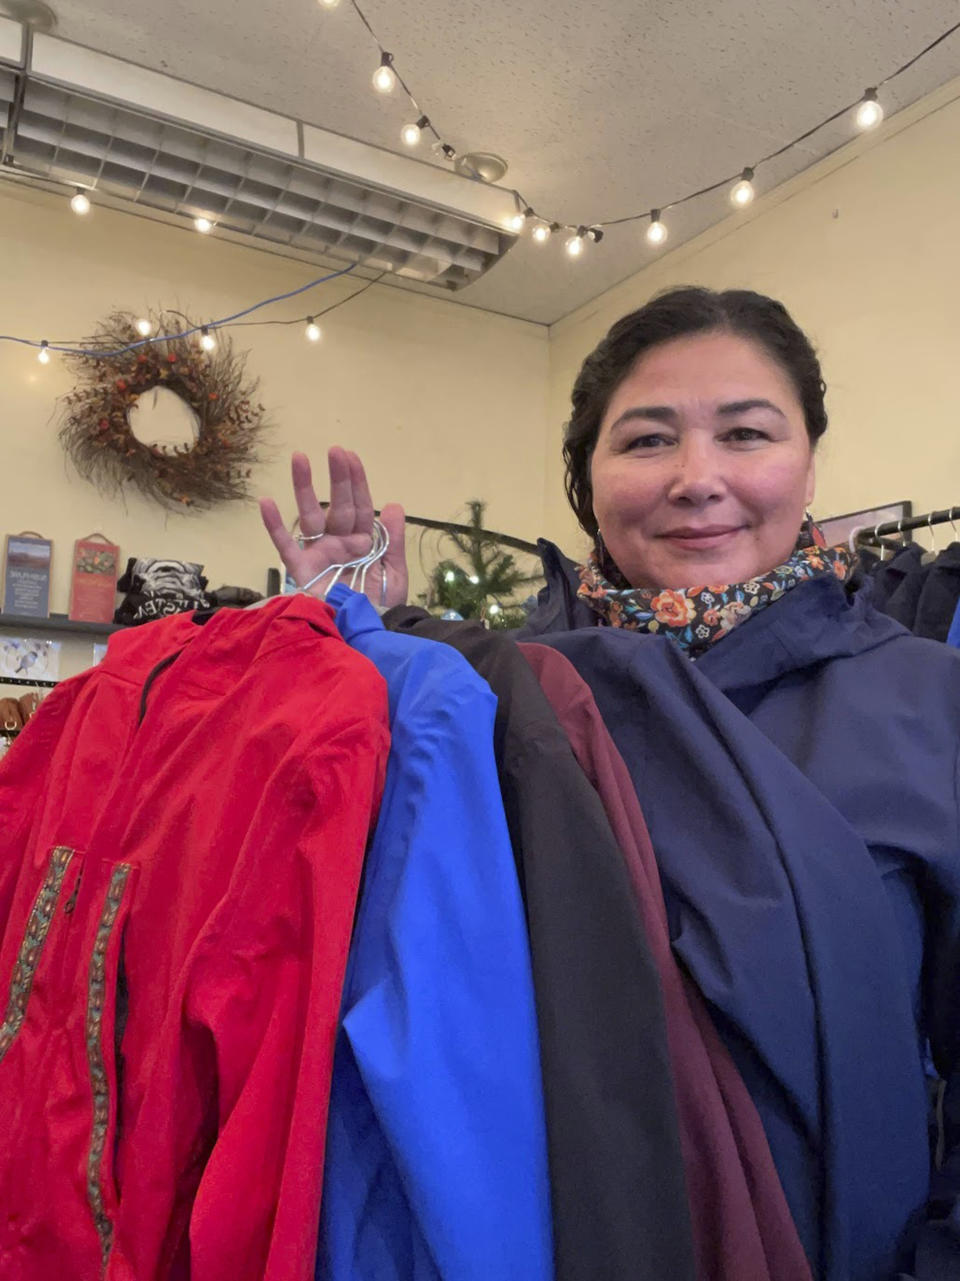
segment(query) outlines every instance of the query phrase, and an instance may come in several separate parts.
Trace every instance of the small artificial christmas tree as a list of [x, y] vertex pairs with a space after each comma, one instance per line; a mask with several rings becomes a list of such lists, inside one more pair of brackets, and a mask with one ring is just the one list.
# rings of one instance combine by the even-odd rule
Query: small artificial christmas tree
[[447, 531], [445, 536], [451, 540], [460, 554], [463, 562], [449, 558], [443, 559], [430, 574], [428, 590], [421, 597], [427, 607], [435, 612], [458, 615], [462, 619], [475, 618], [484, 619], [491, 628], [509, 629], [522, 626], [527, 612], [514, 597], [519, 588], [542, 582], [541, 574], [526, 574], [517, 565], [515, 557], [504, 549], [497, 536], [484, 529], [483, 518], [486, 504], [478, 499], [468, 502], [469, 516], [469, 533]]

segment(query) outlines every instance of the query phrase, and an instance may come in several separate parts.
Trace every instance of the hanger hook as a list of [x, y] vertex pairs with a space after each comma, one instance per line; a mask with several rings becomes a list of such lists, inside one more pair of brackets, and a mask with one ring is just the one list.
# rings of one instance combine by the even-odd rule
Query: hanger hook
[[928, 531], [930, 532], [932, 544], [932, 549], [935, 553], [939, 551], [935, 534], [934, 533], [934, 513], [930, 512], [928, 519]]
[[873, 540], [879, 545], [880, 551], [880, 560], [882, 563], [885, 559], [885, 546], [879, 535], [879, 529], [882, 522], [878, 522], [873, 531]]

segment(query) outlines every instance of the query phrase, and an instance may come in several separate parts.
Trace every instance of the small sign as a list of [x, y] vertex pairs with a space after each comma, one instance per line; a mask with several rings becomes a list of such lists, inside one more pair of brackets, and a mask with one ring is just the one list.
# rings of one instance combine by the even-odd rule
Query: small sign
[[3, 604], [3, 614], [42, 618], [49, 617], [50, 581], [53, 543], [30, 530], [18, 535], [8, 535], [6, 541]]
[[117, 589], [119, 547], [111, 543], [101, 534], [92, 534], [75, 542], [73, 570], [69, 614], [70, 620], [109, 623], [113, 619]]
[[60, 660], [61, 642], [29, 637], [13, 637], [5, 636], [0, 639], [0, 685], [6, 677], [17, 681], [38, 680], [57, 680], [60, 675]]

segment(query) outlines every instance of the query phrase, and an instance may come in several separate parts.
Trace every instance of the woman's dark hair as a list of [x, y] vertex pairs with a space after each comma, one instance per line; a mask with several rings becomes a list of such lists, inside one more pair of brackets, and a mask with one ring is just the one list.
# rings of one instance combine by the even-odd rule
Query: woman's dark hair
[[749, 290], [714, 291], [700, 287], [683, 287], [664, 292], [637, 310], [618, 320], [582, 365], [572, 392], [572, 414], [564, 433], [565, 489], [582, 528], [593, 537], [597, 532], [590, 475], [591, 458], [610, 399], [641, 354], [662, 343], [694, 334], [723, 331], [757, 342], [790, 376], [803, 409], [809, 438], [813, 446], [826, 431], [825, 386], [816, 352], [808, 338], [793, 320], [781, 302]]

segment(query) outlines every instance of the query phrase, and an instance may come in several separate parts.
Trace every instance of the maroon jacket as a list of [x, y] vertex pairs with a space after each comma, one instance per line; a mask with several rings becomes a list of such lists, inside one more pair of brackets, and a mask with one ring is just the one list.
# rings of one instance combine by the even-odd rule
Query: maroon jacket
[[326, 606], [300, 595], [278, 598], [255, 612], [221, 611], [202, 627], [184, 614], [114, 636], [102, 665], [62, 685], [48, 698], [0, 767], [0, 1205], [0, 1276], [6, 1281], [185, 1281], [306, 1281], [313, 1276], [328, 1093], [342, 981], [365, 842], [379, 799], [389, 744], [385, 685], [370, 663], [342, 643]]
[[599, 794], [630, 871], [648, 941], [660, 974], [674, 1076], [680, 1131], [698, 1261], [698, 1276], [705, 1281], [810, 1281], [810, 1270], [780, 1184], [759, 1115], [692, 982], [682, 973], [671, 952], [665, 907], [655, 857], [631, 777], [608, 732], [588, 686], [563, 654], [539, 644], [520, 645], [563, 727], [580, 764]]

